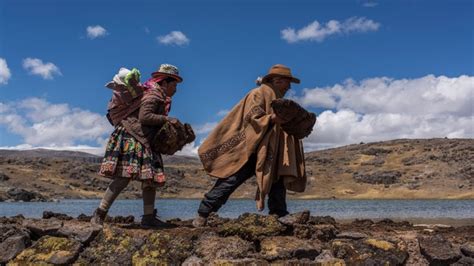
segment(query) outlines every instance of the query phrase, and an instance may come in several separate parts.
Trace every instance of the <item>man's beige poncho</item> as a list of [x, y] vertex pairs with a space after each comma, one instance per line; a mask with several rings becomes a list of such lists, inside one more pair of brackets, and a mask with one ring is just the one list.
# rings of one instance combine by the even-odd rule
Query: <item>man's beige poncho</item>
[[276, 91], [266, 84], [262, 84], [261, 86], [250, 91], [229, 113], [215, 128], [200, 147], [198, 152], [204, 168], [209, 175], [219, 178], [226, 178], [237, 172], [247, 161], [251, 154], [255, 153], [257, 156], [256, 173], [258, 188], [256, 197], [258, 209], [263, 209], [265, 196], [269, 193], [272, 183], [283, 177], [287, 189], [298, 192], [303, 192], [306, 184], [306, 178], [302, 142], [287, 134], [278, 126], [271, 123], [270, 118], [273, 111], [270, 105], [274, 99], [283, 97], [283, 93]]

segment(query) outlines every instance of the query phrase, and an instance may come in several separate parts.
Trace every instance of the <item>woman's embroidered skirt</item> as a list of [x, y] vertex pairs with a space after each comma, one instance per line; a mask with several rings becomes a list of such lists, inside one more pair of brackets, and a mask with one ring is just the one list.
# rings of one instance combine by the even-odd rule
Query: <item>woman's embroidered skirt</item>
[[131, 135], [126, 132], [123, 126], [118, 126], [111, 135], [107, 144], [104, 157], [100, 168], [99, 175], [111, 178], [120, 177], [131, 178], [131, 179], [154, 184], [155, 185], [163, 185], [165, 181], [165, 176], [163, 170], [163, 164], [161, 156], [159, 153], [153, 153], [147, 149]]

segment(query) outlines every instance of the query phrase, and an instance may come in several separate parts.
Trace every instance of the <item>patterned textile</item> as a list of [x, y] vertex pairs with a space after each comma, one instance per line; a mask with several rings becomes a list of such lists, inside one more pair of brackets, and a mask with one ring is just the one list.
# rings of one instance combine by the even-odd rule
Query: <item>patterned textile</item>
[[163, 170], [163, 162], [160, 154], [153, 154], [128, 133], [125, 130], [122, 126], [118, 126], [110, 136], [106, 149], [103, 161], [98, 175], [111, 178], [120, 177], [125, 177], [144, 182], [157, 183], [159, 185], [163, 185], [165, 181], [165, 176]]

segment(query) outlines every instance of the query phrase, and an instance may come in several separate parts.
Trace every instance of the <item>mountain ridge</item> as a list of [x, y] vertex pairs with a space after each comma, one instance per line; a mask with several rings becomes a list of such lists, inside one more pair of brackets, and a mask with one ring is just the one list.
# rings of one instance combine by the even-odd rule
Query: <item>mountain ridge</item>
[[[399, 139], [387, 141], [355, 144], [334, 148], [306, 153], [306, 167], [308, 179], [307, 188], [304, 193], [287, 192], [290, 198], [312, 199], [316, 198], [363, 199], [423, 199], [428, 198], [457, 199], [474, 199], [473, 185], [474, 181], [474, 139]], [[108, 178], [101, 177], [97, 174], [102, 158], [91, 154], [74, 151], [60, 151], [39, 149], [31, 151], [0, 150], [0, 200], [28, 200], [80, 198], [100, 198], [110, 182]], [[215, 179], [206, 175], [198, 158], [178, 156], [164, 156], [165, 170], [167, 181], [165, 185], [158, 189], [159, 197], [174, 198], [200, 198], [214, 185]], [[241, 198], [254, 198], [257, 180], [253, 177], [236, 190], [232, 197]], [[141, 197], [140, 182], [131, 182], [120, 197], [132, 199]], [[25, 192], [34, 193], [26, 197]]]

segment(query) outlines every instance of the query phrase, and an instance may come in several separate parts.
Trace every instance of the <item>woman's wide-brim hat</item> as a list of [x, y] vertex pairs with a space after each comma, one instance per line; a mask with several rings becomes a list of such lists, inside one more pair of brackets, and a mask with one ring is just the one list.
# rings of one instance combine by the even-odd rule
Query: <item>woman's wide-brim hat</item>
[[179, 71], [177, 67], [173, 65], [167, 64], [162, 64], [159, 69], [155, 72], [152, 73], [152, 77], [154, 77], [154, 78], [162, 76], [169, 77], [176, 79], [178, 83], [182, 82], [183, 80], [183, 78], [179, 76]]
[[266, 75], [262, 78], [262, 82], [266, 82], [273, 77], [277, 76], [282, 77], [290, 78], [291, 82], [299, 84], [300, 82], [300, 80], [292, 75], [291, 72], [290, 68], [287, 67], [287, 66], [280, 64], [278, 64], [271, 67], [267, 75]]

